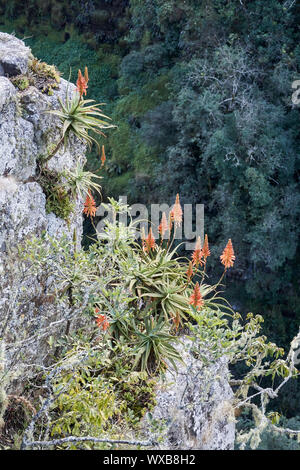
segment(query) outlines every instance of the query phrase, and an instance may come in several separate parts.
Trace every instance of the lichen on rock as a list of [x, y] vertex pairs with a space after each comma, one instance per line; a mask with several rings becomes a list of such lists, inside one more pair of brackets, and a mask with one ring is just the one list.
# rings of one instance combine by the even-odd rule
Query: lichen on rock
[[159, 384], [156, 391], [156, 397], [157, 405], [153, 411], [151, 420], [163, 428], [162, 435], [162, 441], [159, 446], [161, 449], [212, 450], [233, 450], [235, 435], [235, 421], [233, 409], [233, 392], [228, 382], [229, 377], [228, 363], [225, 356], [208, 365], [204, 365], [199, 358], [194, 358], [192, 343], [189, 339], [184, 338], [179, 349], [184, 363], [178, 362], [176, 371], [170, 364], [164, 378]]

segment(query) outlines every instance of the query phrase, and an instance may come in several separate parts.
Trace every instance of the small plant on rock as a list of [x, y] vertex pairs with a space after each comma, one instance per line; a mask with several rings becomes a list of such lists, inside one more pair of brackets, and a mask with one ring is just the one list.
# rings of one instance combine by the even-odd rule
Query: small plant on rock
[[81, 71], [78, 72], [77, 88], [71, 99], [67, 92], [67, 96], [64, 104], [60, 98], [59, 99], [61, 110], [52, 110], [48, 112], [58, 117], [62, 123], [62, 133], [61, 138], [52, 152], [45, 158], [44, 162], [49, 161], [56, 153], [63, 142], [66, 147], [70, 134], [72, 133], [79, 139], [84, 142], [86, 142], [90, 148], [94, 142], [100, 151], [100, 146], [96, 138], [89, 134], [89, 131], [97, 135], [105, 136], [102, 130], [116, 127], [109, 123], [110, 118], [102, 113], [101, 104], [93, 104], [94, 100], [87, 100], [83, 99], [83, 94], [86, 94], [86, 90], [88, 87], [88, 73], [86, 67], [84, 76], [82, 76]]
[[82, 165], [78, 161], [76, 167], [73, 169], [68, 169], [64, 170], [63, 174], [66, 179], [68, 185], [74, 198], [76, 198], [78, 194], [80, 198], [85, 197], [88, 193], [89, 190], [94, 189], [100, 194], [101, 186], [93, 180], [95, 179], [99, 179], [103, 178], [91, 172], [84, 170]]

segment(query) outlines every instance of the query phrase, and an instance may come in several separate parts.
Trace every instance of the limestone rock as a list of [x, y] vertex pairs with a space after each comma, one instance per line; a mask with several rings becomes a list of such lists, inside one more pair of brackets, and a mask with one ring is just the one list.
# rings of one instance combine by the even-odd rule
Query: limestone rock
[[[46, 212], [46, 198], [38, 178], [38, 160], [49, 153], [49, 146], [57, 143], [61, 137], [61, 123], [59, 119], [46, 111], [60, 107], [58, 97], [65, 101], [68, 89], [69, 97], [75, 89], [74, 85], [62, 79], [50, 97], [33, 86], [22, 91], [13, 85], [10, 76], [17, 74], [26, 74], [31, 53], [24, 43], [13, 36], [0, 33], [0, 64], [5, 76], [0, 76], [0, 332], [9, 315], [7, 312], [15, 313], [11, 303], [14, 289], [24, 292], [29, 300], [27, 304], [23, 299], [15, 311], [22, 309], [22, 318], [16, 315], [13, 328], [10, 332], [12, 342], [19, 337], [19, 332], [23, 332], [26, 324], [28, 328], [28, 334], [32, 334], [38, 327], [45, 327], [53, 320], [62, 321], [68, 310], [63, 304], [60, 308], [50, 303], [47, 291], [48, 286], [41, 286], [38, 277], [20, 284], [20, 273], [12, 271], [17, 267], [16, 250], [27, 239], [33, 236], [38, 237], [45, 231], [57, 238], [65, 234], [72, 240], [74, 229], [80, 245], [82, 232], [82, 201], [77, 199], [75, 209], [71, 215], [68, 223], [54, 214]], [[84, 163], [86, 146], [74, 136], [71, 137], [66, 148], [62, 147], [48, 163], [48, 168], [59, 171], [75, 168], [78, 161]], [[47, 353], [47, 345], [44, 337], [43, 342], [39, 341], [22, 350], [24, 361], [42, 363]], [[12, 274], [7, 271], [11, 266]], [[65, 328], [63, 321], [61, 325]]]
[[0, 73], [2, 75], [14, 76], [20, 74], [25, 74], [28, 69], [28, 61], [32, 55], [30, 50], [22, 41], [11, 35], [0, 32]]
[[0, 149], [0, 175], [9, 174], [14, 175], [19, 179], [26, 179], [35, 174], [36, 168], [37, 147], [34, 134], [34, 127], [31, 122], [23, 118], [20, 111], [17, 92], [8, 78], [4, 77], [0, 77], [0, 140], [1, 144]]
[[25, 184], [17, 184], [13, 178], [2, 178], [2, 181], [8, 180], [10, 183], [8, 187], [4, 188], [2, 182], [2, 190], [1, 187], [1, 178], [0, 182], [0, 245], [3, 243], [16, 244], [20, 242], [30, 235], [40, 235], [47, 227], [47, 221], [45, 207], [45, 196], [41, 188], [38, 184], [33, 182]]
[[191, 347], [191, 341], [185, 340], [179, 349], [185, 363], [177, 363], [178, 373], [170, 365], [164, 380], [159, 383], [156, 394], [157, 404], [152, 414], [153, 419], [165, 429], [163, 433], [164, 439], [160, 449], [181, 449], [190, 450], [194, 449], [205, 450], [232, 450], [234, 445], [235, 431], [235, 423], [232, 404], [233, 392], [228, 382], [228, 366], [226, 358], [220, 358], [209, 366], [205, 366], [200, 359], [194, 357]]
[[[4, 183], [4, 177], [14, 177], [18, 185], [27, 183], [29, 179], [34, 180], [37, 169], [37, 160], [42, 156], [48, 154], [49, 146], [55, 144], [61, 138], [61, 124], [58, 119], [46, 111], [59, 108], [59, 99], [66, 100], [67, 90], [70, 96], [76, 87], [62, 79], [57, 90], [54, 90], [53, 95], [49, 96], [41, 92], [31, 85], [27, 90], [21, 91], [14, 87], [9, 78], [1, 76], [0, 84], [0, 178], [2, 175], [2, 186], [0, 183], [0, 193]], [[54, 157], [48, 163], [48, 168], [60, 171], [67, 168], [72, 170], [76, 165], [77, 161], [83, 162], [86, 148], [80, 141], [73, 136], [66, 149], [62, 147]], [[3, 57], [9, 57], [12, 63], [20, 63], [30, 56], [30, 51], [23, 42], [12, 36], [0, 32], [0, 63]], [[22, 212], [15, 203], [15, 213], [19, 214], [19, 227], [26, 225], [30, 216], [33, 220], [38, 217], [45, 219], [45, 198], [42, 205], [40, 198], [41, 188], [36, 185], [32, 195], [32, 203], [28, 205], [22, 204]], [[61, 232], [65, 231], [71, 234], [74, 228], [78, 231], [76, 239], [80, 240], [82, 228], [82, 218], [79, 204], [69, 225], [51, 213], [39, 227], [48, 228], [50, 233], [58, 233], [54, 227], [60, 226]], [[2, 214], [10, 212], [2, 202]], [[9, 220], [6, 216], [5, 222], [8, 232], [10, 224]], [[23, 73], [28, 69], [24, 67], [19, 70]], [[37, 233], [33, 228], [31, 233], [40, 234], [40, 229]], [[4, 232], [0, 232], [0, 239], [4, 237]], [[9, 204], [9, 197], [6, 203]]]

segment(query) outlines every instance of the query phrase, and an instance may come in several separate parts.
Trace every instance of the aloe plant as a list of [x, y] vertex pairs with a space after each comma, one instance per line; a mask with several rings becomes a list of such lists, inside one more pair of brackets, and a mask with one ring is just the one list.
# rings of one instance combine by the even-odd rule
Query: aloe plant
[[94, 142], [100, 151], [100, 146], [96, 138], [89, 134], [89, 131], [97, 135], [105, 136], [102, 129], [107, 129], [117, 127], [109, 123], [110, 118], [102, 113], [100, 106], [106, 103], [91, 104], [96, 102], [90, 99], [86, 100], [77, 92], [74, 93], [72, 98], [69, 98], [68, 91], [65, 103], [59, 98], [58, 98], [61, 108], [60, 110], [51, 110], [47, 112], [58, 117], [62, 123], [62, 136], [52, 152], [46, 157], [45, 161], [50, 160], [56, 153], [63, 142], [66, 148], [70, 133], [72, 133], [82, 141], [87, 143], [90, 149]]
[[151, 316], [144, 319], [144, 328], [141, 332], [138, 328], [135, 332], [137, 339], [134, 351], [137, 353], [133, 366], [133, 368], [139, 367], [141, 371], [150, 371], [164, 368], [167, 359], [177, 371], [176, 361], [182, 361], [180, 354], [173, 345], [179, 342], [179, 338], [170, 334], [168, 325], [163, 319], [157, 320]]
[[76, 166], [73, 170], [66, 169], [63, 174], [67, 180], [69, 186], [74, 197], [78, 194], [81, 198], [87, 195], [89, 190], [95, 189], [101, 195], [101, 186], [92, 179], [101, 179], [103, 178], [91, 172], [84, 170], [81, 164], [78, 161]]

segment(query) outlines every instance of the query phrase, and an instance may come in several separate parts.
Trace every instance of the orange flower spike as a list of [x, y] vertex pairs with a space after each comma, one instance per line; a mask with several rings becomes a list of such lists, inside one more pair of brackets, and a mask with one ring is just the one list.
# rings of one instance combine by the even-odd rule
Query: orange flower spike
[[88, 69], [86, 65], [84, 72], [84, 77], [86, 84], [87, 84], [89, 80], [88, 73]]
[[225, 269], [232, 267], [234, 264], [235, 257], [232, 242], [230, 238], [221, 256], [220, 257], [221, 262], [225, 267]]
[[102, 146], [101, 161], [102, 165], [101, 163], [101, 169], [104, 165], [106, 160], [105, 149], [103, 144]]
[[210, 252], [208, 241], [208, 238], [206, 233], [204, 243], [202, 251], [205, 262], [206, 262], [207, 257], [209, 257], [211, 253]]
[[97, 209], [94, 198], [92, 196], [90, 191], [89, 189], [84, 205], [83, 213], [92, 218], [95, 217]]
[[194, 308], [198, 309], [204, 305], [204, 301], [203, 301], [200, 289], [199, 283], [197, 282], [194, 288], [194, 290], [190, 298], [189, 302]]
[[180, 202], [179, 198], [179, 194], [176, 195], [176, 200], [172, 210], [174, 222], [176, 226], [180, 226], [182, 222], [182, 217], [183, 213]]
[[165, 233], [168, 229], [168, 223], [167, 218], [165, 212], [163, 212], [161, 222], [158, 228], [159, 233], [160, 233], [162, 240], [163, 238]]
[[204, 264], [203, 259], [202, 261], [203, 253], [201, 247], [201, 241], [200, 236], [199, 236], [196, 243], [195, 249], [192, 255], [192, 262], [194, 266], [195, 264], [197, 268], [198, 266]]
[[[84, 76], [83, 77], [80, 68], [78, 71], [78, 78], [76, 84], [77, 90], [79, 93], [81, 98], [82, 97], [84, 93], [86, 96], [86, 91], [88, 87], [87, 84], [87, 82]], [[86, 74], [85, 74], [86, 76], [88, 75]]]
[[155, 239], [152, 232], [152, 229], [151, 226], [148, 235], [148, 236], [145, 241], [145, 251], [148, 252], [155, 249], [156, 247]]
[[96, 316], [96, 322], [98, 327], [104, 331], [106, 331], [108, 329], [109, 325], [109, 323], [107, 319], [107, 316], [103, 314], [100, 314]]
[[189, 282], [193, 276], [194, 272], [193, 274], [193, 264], [190, 260], [188, 269], [186, 273], [188, 280]]

